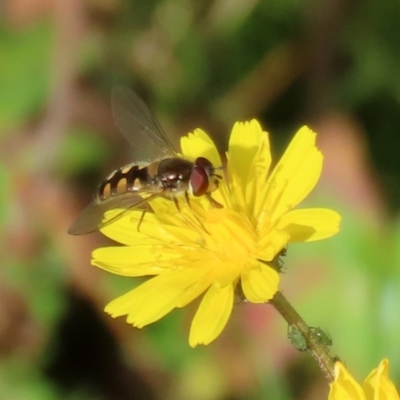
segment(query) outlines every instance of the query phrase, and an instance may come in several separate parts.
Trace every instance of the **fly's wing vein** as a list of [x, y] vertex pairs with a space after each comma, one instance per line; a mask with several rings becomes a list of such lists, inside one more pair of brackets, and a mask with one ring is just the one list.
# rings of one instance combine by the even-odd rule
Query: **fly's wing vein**
[[121, 132], [128, 141], [133, 146], [135, 162], [148, 162], [168, 157], [172, 157], [176, 155], [175, 149], [155, 118], [141, 99], [131, 90], [122, 86], [115, 86], [112, 92], [112, 108], [115, 121]]
[[[133, 193], [131, 192], [118, 195], [102, 201], [95, 200], [84, 209], [69, 229], [67, 233], [74, 235], [80, 235], [90, 233], [110, 224], [116, 221], [131, 211], [142, 207], [152, 200], [165, 194], [165, 190], [160, 191], [155, 193], [147, 192]], [[114, 210], [117, 212], [110, 217], [105, 217], [105, 212]]]

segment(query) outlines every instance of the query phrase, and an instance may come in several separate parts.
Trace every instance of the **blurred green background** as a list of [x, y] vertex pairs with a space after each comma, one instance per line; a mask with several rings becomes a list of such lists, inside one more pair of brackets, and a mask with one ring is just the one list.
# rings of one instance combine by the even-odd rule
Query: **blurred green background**
[[175, 399], [180, 400], [327, 399], [328, 385], [309, 354], [296, 351], [286, 339], [286, 324], [269, 305], [237, 305], [223, 334], [211, 346], [192, 349], [188, 346], [188, 329], [194, 309], [183, 309], [140, 331], [102, 312], [108, 301], [132, 288], [138, 281], [114, 276], [89, 266], [91, 250], [108, 243], [99, 233], [73, 238], [66, 234], [69, 225], [89, 201], [96, 186], [111, 170], [131, 161], [129, 148], [113, 123], [110, 105], [110, 89], [117, 83], [133, 88], [146, 102], [174, 140], [199, 126], [208, 131], [224, 151], [233, 122], [257, 117], [271, 136], [276, 160], [300, 125], [309, 124], [318, 134], [318, 144], [325, 156], [323, 178], [305, 205], [335, 209], [343, 215], [342, 231], [334, 238], [318, 243], [289, 247], [281, 283], [284, 294], [311, 326], [319, 326], [328, 331], [333, 339], [332, 355], [337, 354], [360, 381], [386, 356], [391, 360], [391, 378], [400, 385], [399, 339], [400, 335], [400, 218], [400, 3], [395, 1], [293, 0], [209, 0], [201, 2], [186, 0], [2, 0], [0, 7], [0, 324], [0, 399]]

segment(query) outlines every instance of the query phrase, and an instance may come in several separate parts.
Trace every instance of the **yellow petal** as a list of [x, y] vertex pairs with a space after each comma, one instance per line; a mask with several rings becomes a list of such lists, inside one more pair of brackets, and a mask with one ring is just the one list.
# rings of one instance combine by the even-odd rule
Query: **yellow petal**
[[[134, 210], [128, 213], [114, 222], [106, 226], [100, 230], [104, 235], [117, 242], [125, 245], [129, 245], [134, 244], [144, 236], [142, 235], [138, 229], [139, 222], [143, 215], [143, 211]], [[105, 215], [110, 218], [113, 214], [121, 212], [121, 210], [113, 210]]]
[[324, 239], [332, 236], [338, 232], [340, 227], [341, 216], [333, 210], [327, 209], [309, 208], [311, 209], [305, 209], [293, 210], [283, 215], [280, 219], [277, 225], [277, 229], [287, 232], [290, 236], [290, 242], [309, 242]]
[[183, 308], [206, 291], [206, 289], [210, 287], [211, 283], [206, 280], [201, 279], [200, 281], [196, 282], [190, 287], [187, 288], [183, 294], [182, 294], [177, 302], [176, 307], [179, 308]]
[[200, 129], [196, 129], [193, 133], [189, 133], [188, 136], [181, 137], [181, 149], [184, 157], [194, 161], [197, 158], [201, 156], [206, 158], [212, 163], [214, 167], [220, 167], [222, 164], [218, 151], [214, 143], [208, 135], [204, 131]]
[[203, 272], [199, 270], [178, 269], [174, 271], [167, 271], [162, 274], [150, 279], [138, 287], [122, 296], [119, 297], [111, 302], [106, 306], [105, 311], [115, 317], [127, 315], [127, 322], [139, 328], [154, 322], [158, 320], [175, 308], [183, 292], [196, 281]]
[[[178, 210], [171, 200], [168, 200], [172, 207], [163, 211], [163, 213], [157, 215], [147, 211], [144, 217], [142, 211], [133, 211], [126, 216], [101, 229], [104, 234], [113, 240], [126, 245], [136, 246], [139, 243], [148, 244], [164, 242], [164, 243], [174, 245], [178, 244], [182, 245], [200, 241], [201, 237], [192, 227], [188, 226], [188, 221], [185, 219], [187, 214], [183, 213], [185, 207], [188, 208], [185, 204], [182, 209]], [[157, 208], [161, 203], [157, 201]], [[156, 199], [166, 201], [166, 199]], [[193, 207], [197, 206], [193, 203]], [[189, 217], [194, 217], [190, 214]]]
[[257, 259], [268, 262], [273, 260], [284, 247], [286, 247], [289, 241], [290, 237], [288, 233], [284, 231], [277, 229], [273, 229], [273, 230], [264, 234], [266, 235], [261, 234], [261, 238], [258, 243], [257, 255]]
[[387, 359], [383, 359], [379, 365], [378, 368], [374, 369], [366, 379], [363, 385], [363, 388], [366, 395], [367, 400], [398, 400], [399, 398], [396, 388], [393, 383], [389, 378], [389, 362]]
[[[228, 174], [236, 176], [244, 194], [249, 181], [257, 178], [257, 174], [266, 176], [270, 165], [271, 160], [268, 137], [267, 133], [262, 131], [260, 124], [254, 119], [249, 122], [237, 122], [233, 127], [229, 142], [229, 148], [228, 152], [229, 156]], [[258, 150], [263, 146], [262, 153]]]
[[250, 214], [256, 219], [265, 205], [265, 199], [260, 194], [261, 189], [266, 186], [266, 183], [271, 163], [271, 154], [270, 152], [268, 136], [265, 134], [262, 138], [257, 154], [256, 154], [250, 167], [247, 182], [245, 196], [246, 206]]
[[125, 247], [105, 247], [94, 250], [92, 254], [92, 265], [97, 266], [112, 273], [124, 276], [139, 276], [156, 275], [162, 272], [167, 268], [171, 267], [182, 256], [178, 251], [174, 252], [160, 244], [151, 244], [149, 245], [140, 245]]
[[320, 176], [322, 168], [323, 156], [315, 145], [316, 134], [306, 127], [302, 127], [298, 132], [290, 144], [268, 180], [266, 188], [261, 195], [265, 198], [265, 203], [267, 208], [272, 214], [273, 221], [289, 210], [294, 207], [306, 197], [315, 186]]
[[245, 296], [250, 302], [257, 303], [264, 303], [273, 298], [278, 289], [279, 279], [279, 274], [272, 268], [260, 262], [256, 262], [255, 267], [249, 270], [249, 272], [243, 273], [241, 279], [242, 289]]
[[[230, 174], [228, 182], [219, 189], [216, 193], [220, 193], [224, 200], [221, 204], [227, 205], [227, 209], [232, 209], [239, 212], [247, 212], [247, 207], [245, 199], [245, 193], [243, 190], [243, 186], [235, 174]], [[228, 166], [231, 164], [229, 160], [229, 154], [227, 154]]]
[[330, 389], [329, 400], [367, 400], [364, 393], [360, 386], [346, 369], [341, 362], [335, 362], [335, 378], [334, 382], [330, 384]]
[[197, 311], [191, 325], [189, 340], [190, 347], [194, 347], [200, 344], [206, 345], [210, 343], [221, 333], [227, 322], [232, 311], [234, 294], [233, 285], [228, 285], [222, 288], [216, 288], [212, 286], [205, 294]]

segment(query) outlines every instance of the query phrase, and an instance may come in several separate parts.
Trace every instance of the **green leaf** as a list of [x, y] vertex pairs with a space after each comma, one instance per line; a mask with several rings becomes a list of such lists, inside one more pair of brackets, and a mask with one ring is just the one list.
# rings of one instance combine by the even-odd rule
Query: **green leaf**
[[4, 27], [0, 27], [0, 129], [9, 128], [23, 122], [34, 114], [44, 102], [49, 89], [50, 77], [51, 52], [53, 33], [48, 23], [41, 23], [30, 29], [16, 32], [7, 31]]

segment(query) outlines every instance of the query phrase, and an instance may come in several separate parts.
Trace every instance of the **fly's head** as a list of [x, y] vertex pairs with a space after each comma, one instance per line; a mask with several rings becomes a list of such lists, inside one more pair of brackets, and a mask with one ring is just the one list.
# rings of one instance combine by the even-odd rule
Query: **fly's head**
[[219, 184], [219, 179], [221, 179], [221, 176], [215, 174], [215, 169], [211, 162], [207, 159], [203, 157], [199, 157], [195, 160], [189, 180], [189, 189], [192, 194], [196, 197], [211, 193], [217, 189]]

